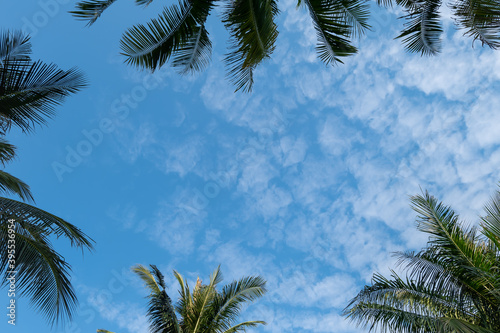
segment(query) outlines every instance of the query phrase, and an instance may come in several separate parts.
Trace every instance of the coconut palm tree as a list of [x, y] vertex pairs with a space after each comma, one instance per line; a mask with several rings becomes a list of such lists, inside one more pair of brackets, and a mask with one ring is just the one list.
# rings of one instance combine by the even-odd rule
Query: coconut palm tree
[[[210, 333], [231, 333], [243, 331], [247, 328], [266, 323], [262, 321], [247, 321], [235, 324], [242, 306], [245, 302], [252, 302], [265, 294], [265, 281], [259, 276], [244, 277], [225, 286], [219, 291], [216, 286], [222, 281], [222, 275], [219, 267], [213, 272], [207, 285], [203, 285], [199, 277], [192, 292], [187, 282], [178, 272], [174, 271], [174, 275], [180, 286], [180, 297], [175, 306], [167, 293], [163, 274], [152, 264], [149, 269], [141, 265], [131, 268], [142, 280], [149, 290], [149, 304], [147, 312], [151, 332], [174, 333], [195, 333], [199, 332]], [[105, 333], [110, 331], [100, 329], [96, 331]]]
[[[27, 203], [0, 197], [0, 265], [1, 287], [10, 286], [11, 278], [15, 279], [15, 293], [30, 297], [32, 305], [44, 314], [51, 323], [55, 323], [59, 320], [70, 319], [77, 304], [77, 299], [69, 277], [70, 266], [60, 254], [53, 249], [51, 237], [68, 239], [73, 247], [92, 250], [92, 240], [78, 228], [62, 219]], [[31, 48], [29, 37], [21, 32], [6, 32], [0, 33], [0, 136], [0, 163], [4, 166], [15, 157], [15, 147], [6, 141], [3, 137], [13, 125], [25, 132], [32, 132], [36, 125], [44, 124], [46, 119], [54, 115], [54, 106], [59, 104], [68, 95], [77, 91], [85, 85], [83, 77], [76, 69], [64, 71], [40, 61], [32, 62], [30, 58]], [[0, 193], [18, 196], [23, 201], [34, 202], [29, 186], [19, 179], [0, 169]]]
[[485, 208], [486, 216], [481, 219], [479, 226], [467, 226], [461, 222], [453, 210], [439, 202], [427, 193], [411, 198], [413, 208], [418, 214], [418, 229], [430, 235], [427, 246], [418, 253], [411, 252], [397, 253], [399, 263], [406, 272], [406, 276], [402, 277], [393, 271], [390, 278], [375, 274], [371, 285], [365, 287], [349, 304], [344, 311], [345, 316], [359, 325], [382, 332], [424, 332], [487, 333], [500, 332], [500, 193], [497, 194]]
[[[203, 70], [211, 59], [211, 44], [205, 24], [208, 16], [215, 5], [222, 4], [222, 22], [230, 33], [229, 50], [224, 59], [229, 79], [236, 85], [236, 90], [250, 91], [253, 83], [253, 71], [264, 59], [269, 58], [274, 49], [278, 32], [275, 20], [278, 13], [277, 1], [273, 0], [240, 0], [228, 1], [206, 0], [180, 0], [178, 5], [171, 5], [146, 25], [139, 24], [128, 30], [122, 37], [121, 48], [128, 64], [142, 68], [152, 70], [160, 68], [172, 57], [172, 65], [182, 73], [189, 73]], [[369, 5], [366, 0], [299, 0], [297, 5], [306, 7], [309, 12], [317, 33], [318, 41], [317, 51], [320, 59], [327, 64], [342, 62], [341, 58], [356, 53], [357, 49], [351, 43], [351, 39], [361, 34], [369, 27], [368, 23]], [[78, 2], [75, 10], [71, 12], [77, 18], [86, 21], [90, 25], [94, 23], [108, 7], [117, 0], [88, 0]], [[153, 0], [135, 0], [137, 5], [148, 6]]]

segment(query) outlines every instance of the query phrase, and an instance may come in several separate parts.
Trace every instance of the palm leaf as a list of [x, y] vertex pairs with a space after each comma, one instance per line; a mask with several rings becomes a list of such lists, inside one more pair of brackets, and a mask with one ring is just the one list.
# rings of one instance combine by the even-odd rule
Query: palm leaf
[[135, 1], [137, 5], [142, 5], [140, 6], [146, 7], [151, 3], [154, 1], [152, 0], [135, 0]]
[[459, 27], [466, 30], [465, 35], [472, 37], [474, 41], [477, 40], [493, 49], [500, 47], [500, 2], [493, 0], [462, 0], [458, 1], [454, 1], [451, 5], [456, 22]]
[[277, 3], [273, 0], [266, 1], [258, 0], [235, 0], [227, 3], [223, 20], [230, 33], [231, 39], [231, 52], [225, 56], [225, 62], [228, 68], [228, 75], [230, 79], [236, 86], [236, 91], [242, 89], [245, 91], [250, 91], [253, 83], [253, 69], [266, 58], [271, 55], [275, 47], [275, 42], [278, 35], [277, 27], [274, 21], [275, 17], [278, 13]]
[[74, 6], [78, 9], [70, 12], [73, 16], [77, 18], [78, 20], [87, 21], [87, 25], [92, 25], [102, 14], [105, 10], [113, 4], [117, 0], [91, 0], [87, 1], [83, 1], [79, 2]]
[[203, 0], [193, 1], [181, 0], [178, 6], [174, 5], [165, 9], [157, 18], [146, 25], [138, 25], [128, 30], [122, 38], [121, 43], [122, 54], [127, 57], [126, 62], [129, 64], [147, 69], [154, 70], [159, 68], [165, 64], [173, 53], [184, 46], [192, 40], [192, 36], [196, 34], [196, 27], [200, 27], [204, 23], [209, 12], [213, 6], [214, 0]]
[[308, 9], [317, 33], [319, 43], [316, 49], [321, 60], [327, 64], [338, 62], [342, 63], [339, 57], [349, 56], [357, 52], [357, 48], [351, 45], [349, 39], [353, 32], [353, 28], [346, 20], [345, 7], [339, 2], [331, 0], [303, 0]]
[[[51, 235], [64, 236], [69, 239], [72, 245], [92, 249], [91, 240], [76, 227], [55, 216], [27, 204], [4, 198], [0, 198], [0, 254], [0, 273], [3, 277], [1, 285], [5, 285], [11, 269], [16, 269], [16, 288], [31, 299], [31, 303], [41, 311], [51, 323], [56, 323], [60, 320], [71, 319], [78, 303], [69, 277], [70, 265], [53, 249], [48, 237]], [[9, 227], [9, 221], [13, 221], [15, 241], [15, 267], [9, 266], [8, 247], [10, 236]]]
[[0, 137], [0, 163], [5, 167], [6, 163], [13, 159], [14, 160], [16, 147], [13, 145], [9, 143], [4, 139]]
[[143, 281], [150, 291], [149, 297], [149, 304], [147, 314], [150, 325], [150, 331], [153, 333], [181, 333], [180, 329], [172, 302], [165, 290], [165, 285], [163, 276], [156, 266], [151, 265], [149, 270], [145, 267], [141, 265], [136, 265], [132, 269]]
[[28, 61], [30, 60], [31, 48], [30, 37], [20, 30], [12, 31], [7, 30], [0, 32], [0, 66], [3, 66], [3, 63], [9, 60], [21, 60]]
[[46, 64], [40, 61], [34, 63], [27, 67], [24, 61], [11, 61], [5, 63], [0, 69], [0, 117], [8, 120], [26, 132], [32, 130], [36, 124], [44, 124], [46, 120], [54, 115], [54, 107], [62, 103], [66, 96], [76, 92], [87, 85], [82, 74], [75, 68], [66, 71], [58, 69], [54, 64]]
[[0, 192], [8, 194], [15, 194], [19, 196], [23, 201], [29, 201], [33, 202], [34, 200], [32, 194], [28, 185], [21, 180], [15, 177], [4, 171], [0, 170]]
[[266, 322], [262, 321], [246, 321], [233, 326], [222, 332], [225, 333], [232, 333], [240, 331], [246, 331], [247, 328], [257, 327], [259, 325], [266, 325]]
[[211, 43], [204, 25], [194, 28], [194, 33], [187, 41], [184, 45], [177, 50], [175, 57], [171, 66], [179, 68], [180, 74], [184, 74], [202, 71], [207, 67], [210, 62], [212, 45]]
[[419, 52], [423, 55], [433, 55], [439, 52], [441, 47], [440, 37], [443, 31], [441, 23], [439, 20], [439, 9], [441, 5], [441, 0], [424, 0], [422, 1], [406, 1], [406, 11], [409, 13], [403, 17], [407, 20], [406, 27], [397, 38], [401, 38], [406, 49], [411, 52]]
[[212, 325], [211, 327], [219, 327], [226, 331], [230, 331], [235, 320], [239, 316], [242, 304], [246, 302], [252, 302], [264, 295], [267, 291], [265, 287], [266, 281], [258, 276], [256, 277], [246, 277], [237, 281], [232, 282], [231, 284], [224, 286], [221, 293], [217, 295], [213, 302], [213, 307], [215, 311], [215, 315], [213, 319], [211, 319]]

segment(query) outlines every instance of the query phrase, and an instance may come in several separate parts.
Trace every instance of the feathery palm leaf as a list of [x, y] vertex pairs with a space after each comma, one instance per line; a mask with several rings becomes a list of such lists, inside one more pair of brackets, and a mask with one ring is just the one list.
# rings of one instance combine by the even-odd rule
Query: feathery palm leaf
[[212, 46], [208, 33], [204, 25], [194, 27], [192, 36], [177, 50], [173, 61], [172, 62], [172, 66], [178, 68], [180, 74], [184, 74], [198, 72], [204, 70], [209, 65], [210, 61]]
[[479, 40], [483, 45], [485, 44], [494, 49], [500, 47], [500, 4], [498, 1], [490, 0], [463, 0], [452, 2], [451, 6], [457, 25], [461, 28], [466, 30], [465, 35], [472, 37], [474, 41]]
[[357, 48], [351, 45], [349, 39], [353, 32], [353, 27], [347, 22], [351, 20], [346, 14], [344, 5], [337, 1], [329, 0], [303, 0], [308, 9], [318, 36], [319, 43], [317, 47], [318, 54], [320, 59], [327, 64], [338, 62], [342, 63], [339, 57], [349, 56], [357, 52]]
[[[0, 198], [0, 253], [8, 253], [9, 225], [9, 220], [14, 220], [15, 250], [15, 263], [17, 287], [22, 293], [30, 298], [32, 303], [53, 323], [62, 320], [71, 318], [77, 304], [77, 300], [69, 276], [70, 267], [61, 255], [54, 250], [49, 239], [52, 234], [58, 237], [63, 236], [70, 240], [72, 246], [83, 248], [92, 249], [92, 240], [79, 229], [62, 219], [42, 210], [24, 203], [5, 198]], [[8, 256], [0, 256], [0, 275], [2, 275], [2, 285], [3, 287], [10, 270]]]
[[91, 0], [87, 1], [82, 1], [77, 3], [76, 6], [77, 10], [71, 11], [69, 12], [79, 20], [87, 21], [87, 25], [91, 25], [96, 22], [97, 19], [101, 16], [103, 12], [113, 4], [117, 0]]
[[408, 14], [403, 17], [407, 20], [406, 26], [397, 38], [402, 38], [403, 43], [408, 51], [416, 53], [420, 52], [423, 55], [434, 55], [440, 51], [441, 47], [441, 42], [440, 37], [443, 31], [441, 21], [440, 23], [439, 9], [441, 5], [441, 0], [430, 0], [408, 1], [402, 1], [399, 3], [403, 4]]
[[195, 28], [203, 25], [213, 5], [214, 0], [199, 0], [195, 1], [181, 0], [178, 6], [173, 5], [165, 9], [160, 15], [145, 26], [140, 24], [128, 30], [124, 35], [121, 41], [122, 54], [127, 57], [126, 62], [134, 66], [140, 67], [152, 70], [160, 68], [170, 57], [173, 53], [184, 46], [192, 40], [192, 36], [196, 35]]
[[[223, 287], [221, 292], [217, 291], [217, 286], [222, 280], [222, 275], [220, 271], [220, 266], [213, 272], [207, 285], [203, 284], [199, 278], [191, 292], [187, 282], [179, 273], [174, 270], [174, 275], [180, 286], [180, 297], [175, 306], [167, 294], [163, 274], [152, 264], [149, 269], [141, 265], [133, 266], [133, 271], [138, 274], [150, 291], [149, 297], [149, 305], [147, 313], [150, 324], [150, 331], [154, 333], [185, 333], [208, 332], [230, 333], [243, 331], [247, 328], [254, 327], [266, 323], [262, 321], [247, 321], [233, 325], [237, 318], [241, 307], [243, 303], [253, 301], [262, 296], [266, 292], [264, 280], [260, 277], [246, 277]], [[109, 333], [105, 329], [96, 332]]]
[[373, 330], [377, 328], [384, 332], [474, 332], [491, 333], [500, 331], [500, 270], [498, 266], [500, 255], [499, 239], [500, 225], [500, 193], [486, 207], [487, 216], [483, 218], [482, 237], [476, 227], [467, 227], [460, 223], [456, 214], [448, 207], [440, 203], [426, 192], [423, 196], [411, 197], [413, 208], [418, 214], [418, 229], [430, 235], [427, 247], [418, 253], [411, 252], [397, 253], [398, 263], [406, 273], [406, 281], [393, 272], [389, 279], [377, 274], [373, 276], [372, 286], [366, 286], [349, 304], [344, 311], [344, 315], [358, 324]]
[[274, 20], [278, 12], [277, 3], [273, 0], [236, 0], [227, 3], [225, 10], [223, 21], [230, 33], [231, 39], [231, 52], [225, 58], [226, 65], [229, 69], [229, 76], [231, 80], [236, 86], [236, 90], [242, 89], [247, 92], [252, 89], [253, 77], [252, 72], [254, 68], [266, 58], [270, 57], [275, 47], [275, 42], [278, 35], [277, 27]]
[[66, 71], [59, 69], [53, 64], [48, 64], [38, 61], [27, 66], [25, 61], [6, 61], [0, 69], [0, 117], [7, 119], [19, 127], [26, 132], [32, 130], [35, 124], [45, 124], [45, 118], [50, 118], [55, 114], [54, 107], [62, 103], [65, 97], [78, 91], [86, 85], [85, 81], [81, 73], [75, 68]]

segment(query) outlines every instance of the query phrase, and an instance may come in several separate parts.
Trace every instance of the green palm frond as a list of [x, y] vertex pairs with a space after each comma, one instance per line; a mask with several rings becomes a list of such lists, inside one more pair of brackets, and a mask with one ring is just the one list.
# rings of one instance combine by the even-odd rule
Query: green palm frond
[[171, 66], [178, 68], [180, 74], [184, 74], [202, 71], [209, 65], [211, 56], [212, 45], [204, 25], [200, 27], [196, 26], [193, 30], [193, 35], [188, 39], [186, 43], [177, 50]]
[[24, 201], [28, 201], [33, 202], [34, 200], [33, 196], [28, 185], [18, 178], [13, 176], [10, 174], [1, 170], [0, 171], [0, 192], [7, 194], [13, 194], [17, 195]]
[[353, 55], [357, 52], [357, 48], [351, 45], [349, 39], [353, 32], [353, 28], [346, 20], [345, 7], [339, 2], [327, 0], [303, 0], [309, 10], [310, 15], [317, 33], [319, 43], [317, 47], [318, 56], [324, 63], [328, 64], [337, 62], [342, 63], [340, 57]]
[[474, 41], [477, 40], [493, 49], [500, 47], [500, 3], [495, 0], [462, 0], [458, 1], [453, 1], [451, 4], [455, 20], [459, 28], [465, 29], [465, 35], [472, 37]]
[[26, 132], [32, 130], [36, 124], [45, 124], [45, 118], [50, 118], [55, 114], [54, 107], [62, 103], [65, 97], [78, 91], [87, 85], [83, 75], [75, 68], [66, 71], [59, 69], [53, 64], [46, 64], [40, 61], [35, 62], [26, 67], [25, 61], [7, 61], [0, 69], [0, 118], [6, 119]]
[[[23, 296], [27, 296], [31, 299], [31, 303], [41, 311], [51, 323], [56, 323], [60, 320], [71, 319], [78, 303], [69, 277], [70, 267], [63, 257], [54, 250], [49, 239], [50, 235], [63, 236], [69, 239], [72, 245], [83, 248], [92, 249], [92, 240], [73, 225], [51, 214], [24, 203], [0, 197], [0, 252], [7, 254], [9, 249], [8, 240], [12, 239], [9, 220], [14, 220], [15, 254], [16, 286]], [[9, 259], [8, 255], [1, 255], [0, 260], [0, 275], [2, 275], [2, 287], [7, 282], [6, 278], [10, 275], [9, 271], [13, 269], [9, 264]]]
[[406, 49], [411, 52], [419, 52], [423, 55], [434, 55], [440, 51], [441, 47], [441, 42], [440, 37], [443, 31], [441, 21], [440, 23], [439, 9], [441, 5], [441, 0], [421, 0], [417, 1], [406, 1], [402, 3], [408, 14], [403, 17], [407, 20], [406, 27], [397, 38], [401, 38]]
[[233, 326], [222, 332], [225, 333], [232, 333], [241, 331], [245, 332], [247, 328], [257, 327], [259, 325], [266, 325], [266, 322], [262, 321], [246, 321]]
[[150, 324], [150, 331], [153, 333], [181, 333], [180, 329], [172, 302], [165, 290], [165, 285], [163, 276], [156, 266], [151, 265], [149, 270], [145, 267], [141, 265], [135, 265], [132, 269], [143, 281], [150, 291], [149, 297], [149, 304], [147, 313]]
[[236, 91], [242, 89], [249, 92], [252, 89], [253, 77], [252, 71], [256, 66], [271, 55], [275, 47], [275, 42], [278, 35], [277, 27], [274, 21], [278, 12], [277, 3], [273, 0], [264, 1], [258, 0], [236, 0], [227, 3], [223, 17], [223, 21], [230, 33], [231, 39], [231, 52], [225, 56], [225, 62], [228, 68], [228, 75], [230, 79], [236, 86]]
[[500, 266], [500, 249], [498, 245], [498, 236], [500, 221], [500, 193], [486, 207], [487, 216], [483, 218], [482, 236], [475, 227], [468, 227], [459, 221], [458, 217], [451, 208], [447, 207], [426, 192], [425, 194], [411, 197], [412, 207], [418, 214], [417, 227], [421, 231], [429, 234], [429, 240], [426, 247], [418, 253], [410, 252], [397, 252], [398, 264], [406, 273], [406, 279], [401, 278], [394, 271], [388, 279], [377, 273], [373, 277], [372, 284], [364, 287], [345, 309], [343, 314], [359, 325], [383, 332], [396, 332], [491, 333], [500, 331]]
[[231, 329], [233, 323], [237, 318], [239, 316], [242, 305], [247, 302], [252, 302], [264, 295], [267, 291], [265, 287], [266, 281], [258, 276], [256, 277], [248, 277], [235, 281], [228, 285], [224, 286], [221, 293], [215, 298], [213, 306], [216, 311], [214, 318], [212, 320], [212, 326], [219, 327], [226, 331]]
[[150, 290], [151, 293], [158, 293], [161, 291], [160, 287], [150, 271], [145, 266], [141, 265], [137, 265], [133, 267], [132, 266], [132, 271], [138, 275], [144, 283], [146, 287]]
[[97, 333], [115, 333], [104, 329], [97, 329]]
[[101, 16], [103, 12], [113, 4], [117, 0], [91, 0], [87, 1], [83, 1], [79, 2], [75, 5], [77, 10], [71, 11], [69, 12], [79, 20], [86, 21], [89, 26], [96, 22], [97, 19]]
[[31, 205], [6, 198], [0, 197], [0, 219], [3, 221], [13, 216], [17, 218], [22, 219], [23, 223], [39, 226], [39, 228], [43, 229], [46, 236], [54, 235], [58, 238], [61, 237], [65, 238], [70, 241], [71, 246], [89, 250], [93, 250], [93, 240], [77, 227], [66, 221], [52, 214]]
[[173, 5], [165, 9], [157, 18], [152, 20], [146, 25], [138, 25], [128, 30], [122, 38], [121, 43], [122, 54], [127, 57], [126, 62], [134, 66], [152, 70], [156, 70], [165, 64], [173, 53], [191, 41], [197, 27], [203, 25], [209, 12], [213, 6], [214, 0], [203, 0], [195, 1], [181, 0], [178, 6]]

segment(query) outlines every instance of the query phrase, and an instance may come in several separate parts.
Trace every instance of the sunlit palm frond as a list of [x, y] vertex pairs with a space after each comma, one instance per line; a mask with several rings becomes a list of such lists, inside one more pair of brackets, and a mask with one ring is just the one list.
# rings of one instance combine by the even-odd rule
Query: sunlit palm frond
[[479, 40], [483, 45], [485, 44], [494, 49], [500, 47], [500, 3], [495, 0], [462, 0], [458, 1], [453, 1], [451, 4], [455, 20], [459, 28], [465, 29], [465, 35], [472, 37], [474, 41]]
[[[256, 277], [246, 277], [231, 283], [223, 287], [222, 292], [217, 294], [213, 301], [213, 305], [212, 306], [216, 312], [211, 322], [211, 327], [219, 327], [223, 330], [229, 332], [235, 329], [232, 325], [239, 315], [243, 304], [247, 302], [252, 302], [264, 295], [267, 291], [265, 287], [266, 281], [258, 276]], [[266, 324], [263, 322], [253, 322], [253, 324]], [[241, 326], [238, 326], [238, 329], [243, 329], [245, 325]]]
[[254, 0], [235, 0], [227, 3], [223, 17], [223, 21], [230, 33], [231, 39], [230, 53], [226, 55], [225, 60], [228, 70], [228, 75], [230, 79], [236, 86], [236, 90], [251, 91], [253, 82], [253, 71], [256, 66], [271, 55], [275, 47], [275, 42], [278, 35], [277, 27], [274, 20], [278, 12], [277, 3], [273, 0], [266, 1]]
[[328, 64], [337, 62], [342, 63], [340, 57], [350, 56], [357, 52], [357, 48], [350, 44], [349, 38], [352, 35], [353, 27], [348, 24], [345, 19], [346, 15], [344, 6], [338, 2], [327, 0], [303, 0], [308, 8], [316, 30], [319, 44], [316, 49], [319, 57], [324, 63]]
[[246, 321], [233, 326], [222, 332], [225, 333], [231, 333], [238, 332], [242, 331], [245, 332], [247, 328], [251, 328], [256, 327], [259, 325], [266, 325], [266, 322], [262, 321]]
[[209, 12], [213, 6], [214, 0], [203, 0], [195, 1], [181, 0], [178, 6], [174, 5], [167, 8], [155, 19], [151, 20], [147, 25], [138, 25], [128, 30], [122, 38], [121, 43], [122, 54], [127, 57], [126, 62], [131, 65], [151, 70], [156, 70], [165, 64], [173, 53], [189, 42], [195, 33], [196, 27], [203, 25]]
[[108, 7], [109, 7], [117, 0], [91, 0], [85, 1], [78, 2], [75, 6], [77, 10], [71, 11], [70, 12], [73, 16], [77, 18], [78, 20], [87, 21], [87, 25], [91, 25], [96, 22], [96, 21]]
[[403, 17], [407, 20], [406, 25], [401, 34], [395, 38], [402, 38], [403, 43], [408, 51], [425, 55], [434, 55], [441, 51], [441, 35], [443, 31], [442, 25], [440, 21], [439, 9], [441, 5], [441, 0], [422, 0], [418, 1], [406, 1], [405, 9], [408, 14]]
[[86, 82], [82, 74], [75, 68], [66, 71], [59, 69], [53, 64], [48, 64], [38, 61], [26, 67], [24, 62], [16, 61], [10, 61], [0, 68], [0, 117], [7, 119], [24, 131], [31, 131], [38, 124], [44, 124], [46, 120], [55, 114], [54, 107], [62, 103], [67, 96], [77, 92], [81, 89], [86, 86]]

